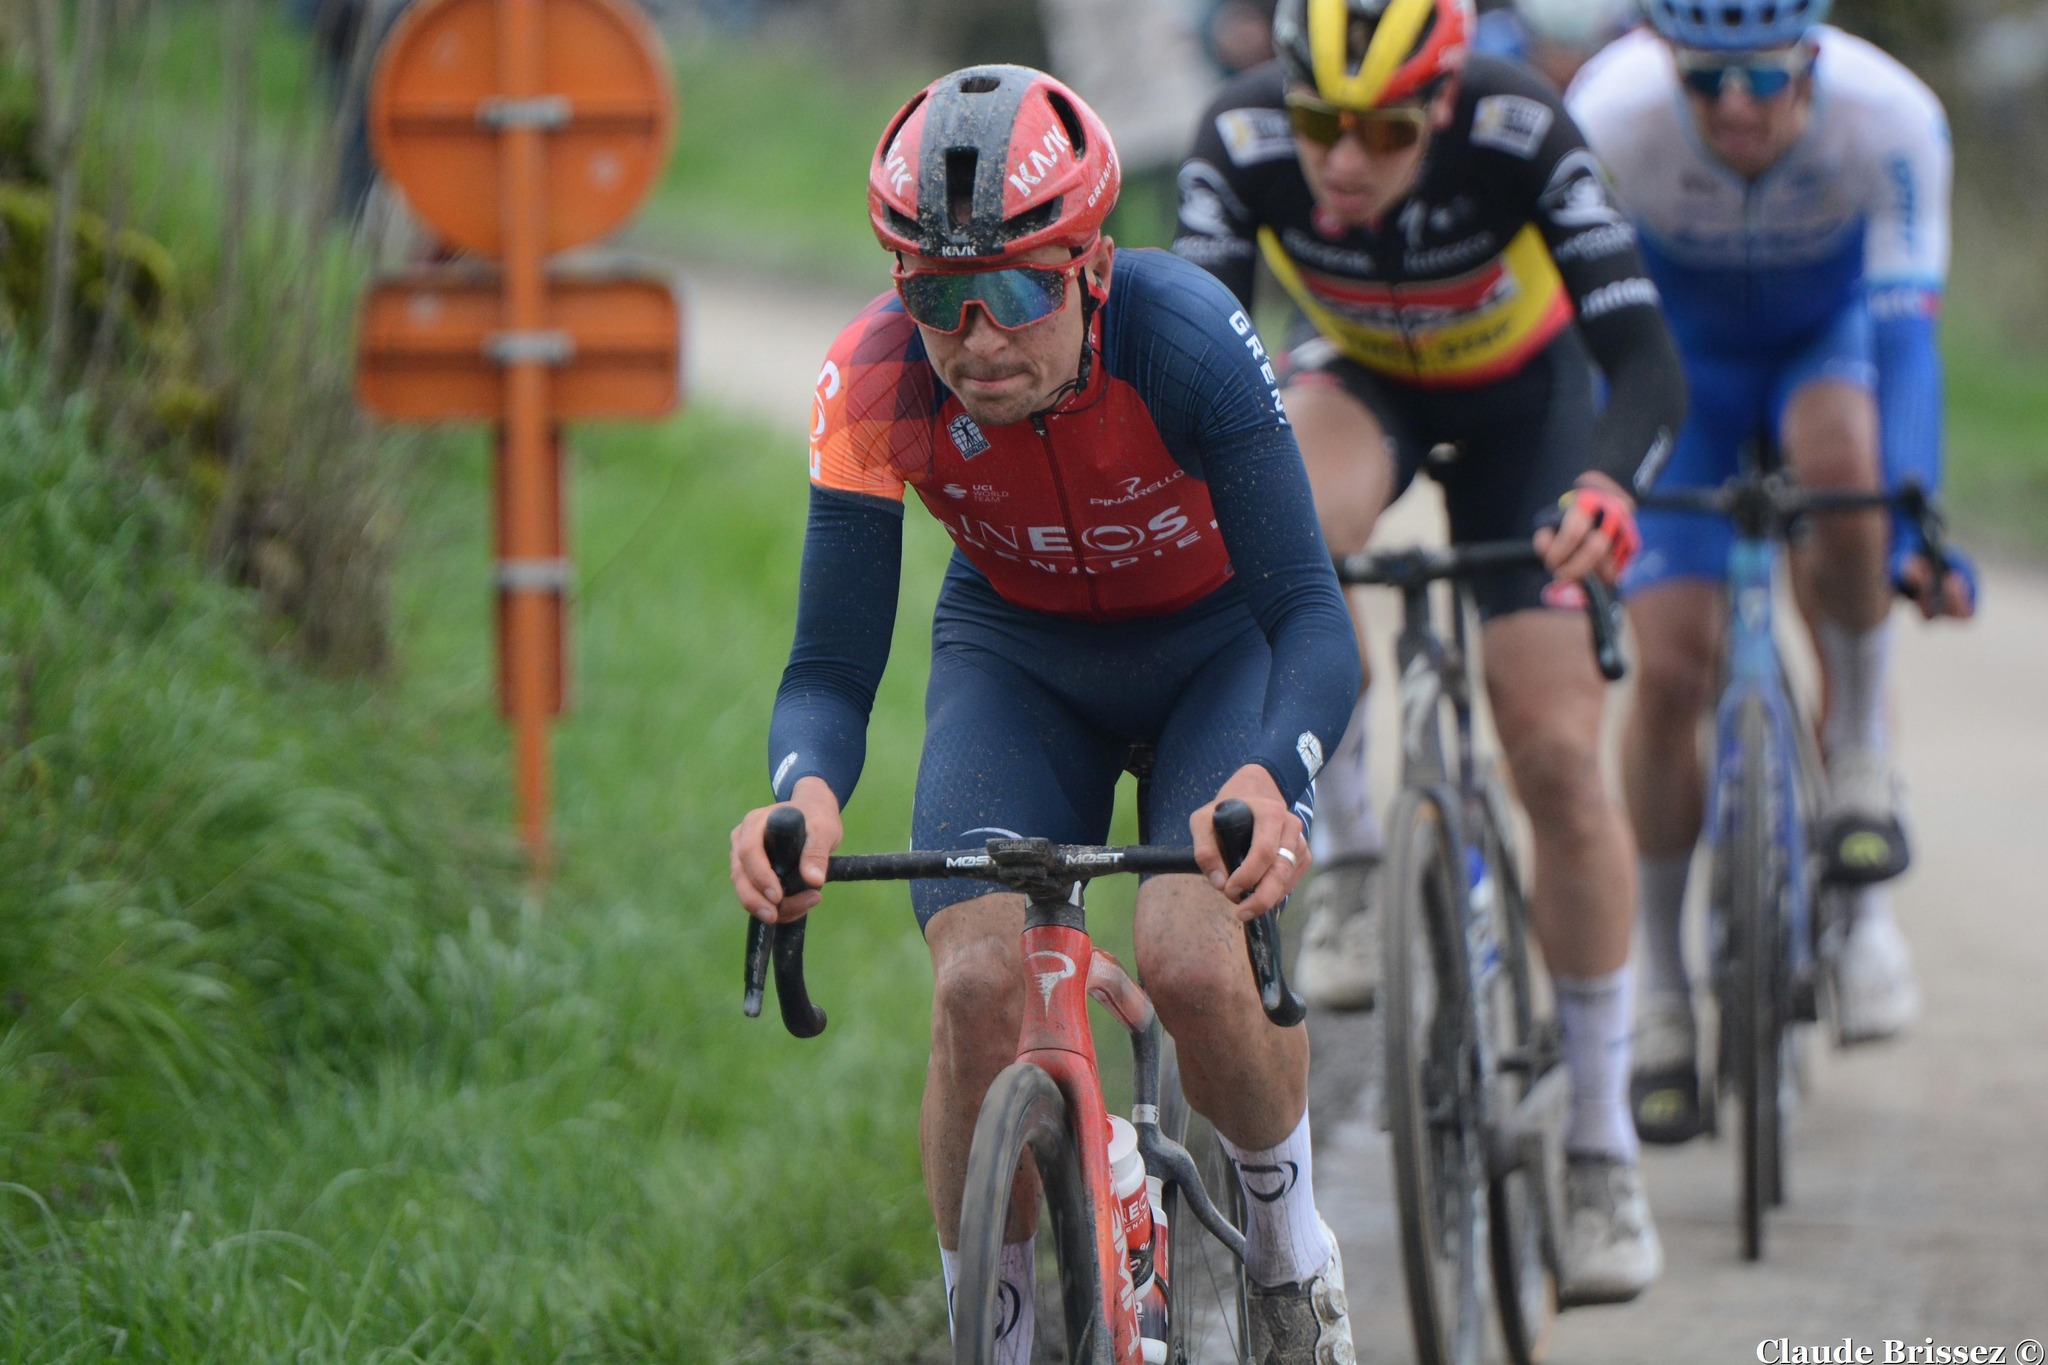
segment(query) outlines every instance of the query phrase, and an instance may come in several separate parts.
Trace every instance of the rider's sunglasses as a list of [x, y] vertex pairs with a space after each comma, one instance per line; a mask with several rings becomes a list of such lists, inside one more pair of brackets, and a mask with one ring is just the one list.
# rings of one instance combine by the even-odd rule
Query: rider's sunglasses
[[1732, 79], [1738, 81], [1752, 99], [1767, 102], [1785, 93], [1795, 81], [1812, 71], [1813, 51], [1803, 44], [1786, 48], [1732, 55], [1680, 49], [1676, 54], [1677, 66], [1687, 91], [1709, 100], [1718, 99]]
[[918, 324], [944, 334], [956, 334], [966, 328], [968, 305], [979, 305], [996, 328], [1013, 332], [1053, 317], [1063, 309], [1068, 298], [1067, 281], [1089, 260], [1086, 254], [1064, 263], [1022, 265], [998, 269], [929, 270], [905, 268], [900, 256], [891, 273], [907, 312]]
[[1284, 96], [1293, 132], [1320, 147], [1331, 148], [1348, 133], [1369, 153], [1376, 156], [1387, 156], [1413, 148], [1422, 140], [1429, 114], [1422, 106], [1405, 105], [1362, 110], [1332, 104], [1304, 91], [1290, 90]]

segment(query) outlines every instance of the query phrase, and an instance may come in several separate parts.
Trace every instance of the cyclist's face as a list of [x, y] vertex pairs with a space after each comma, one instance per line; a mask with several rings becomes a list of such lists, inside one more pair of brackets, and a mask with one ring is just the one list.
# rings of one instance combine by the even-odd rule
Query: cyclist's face
[[[1107, 285], [1111, 243], [1104, 237], [1090, 254], [1088, 262], [1066, 281], [1067, 299], [1058, 312], [1040, 322], [1010, 331], [997, 327], [979, 304], [966, 308], [967, 323], [958, 333], [944, 333], [919, 324], [927, 354], [936, 372], [974, 420], [982, 426], [998, 426], [1021, 421], [1046, 407], [1056, 391], [1077, 377], [1082, 343], [1082, 309], [1078, 306], [1082, 272]], [[1072, 259], [1069, 248], [1050, 245], [1014, 259], [1015, 264], [1065, 265]], [[902, 266], [907, 270], [948, 268], [945, 261], [905, 255]]]
[[1455, 108], [1455, 87], [1449, 84], [1430, 104], [1422, 136], [1408, 146], [1382, 151], [1369, 150], [1367, 138], [1349, 130], [1328, 146], [1296, 132], [1294, 141], [1303, 175], [1321, 211], [1350, 228], [1374, 224], [1413, 189], [1419, 178], [1432, 134], [1447, 127]]
[[[1755, 179], [1771, 168], [1793, 147], [1805, 130], [1812, 107], [1813, 81], [1810, 68], [1802, 70], [1781, 88], [1765, 96], [1753, 92], [1751, 80], [1742, 69], [1743, 55], [1733, 54], [1724, 59], [1731, 67], [1720, 79], [1718, 94], [1708, 94], [1690, 84], [1685, 85], [1687, 102], [1704, 143], [1717, 159], [1744, 179]], [[1752, 55], [1774, 67], [1795, 64], [1802, 53], [1810, 63], [1810, 50], [1786, 50]], [[1767, 77], [1774, 73], [1766, 66], [1760, 73]], [[1682, 67], [1689, 54], [1679, 52]]]

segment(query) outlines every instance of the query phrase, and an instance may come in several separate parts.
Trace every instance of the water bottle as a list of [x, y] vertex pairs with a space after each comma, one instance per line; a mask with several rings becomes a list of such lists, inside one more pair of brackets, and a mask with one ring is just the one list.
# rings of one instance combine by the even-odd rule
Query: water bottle
[[1164, 1365], [1168, 1358], [1167, 1288], [1169, 1275], [1168, 1230], [1164, 1207], [1162, 1182], [1158, 1178], [1146, 1177], [1152, 1226], [1152, 1279], [1141, 1293], [1139, 1303], [1139, 1326], [1143, 1358], [1147, 1365]]
[[1476, 965], [1482, 979], [1490, 978], [1500, 965], [1501, 953], [1494, 929], [1493, 916], [1495, 888], [1489, 863], [1478, 846], [1467, 845], [1465, 855], [1471, 912], [1470, 938], [1476, 950]]
[[1134, 1127], [1121, 1117], [1111, 1116], [1108, 1152], [1115, 1209], [1113, 1219], [1125, 1247], [1126, 1292], [1137, 1309], [1143, 1358], [1148, 1365], [1163, 1365], [1167, 1358], [1165, 1294], [1157, 1254], [1164, 1245], [1164, 1222], [1159, 1181], [1147, 1178]]

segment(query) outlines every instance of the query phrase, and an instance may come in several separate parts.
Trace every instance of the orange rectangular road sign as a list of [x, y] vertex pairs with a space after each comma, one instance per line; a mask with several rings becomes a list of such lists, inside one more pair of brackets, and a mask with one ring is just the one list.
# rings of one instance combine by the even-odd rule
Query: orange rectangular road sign
[[506, 329], [504, 279], [494, 264], [469, 262], [410, 270], [376, 282], [362, 310], [357, 394], [365, 409], [393, 421], [497, 420], [505, 411], [506, 364], [537, 357], [549, 366], [550, 416], [559, 420], [662, 417], [675, 409], [681, 397], [682, 308], [671, 276], [643, 266], [611, 264], [551, 265], [544, 294], [544, 327], [524, 335]]

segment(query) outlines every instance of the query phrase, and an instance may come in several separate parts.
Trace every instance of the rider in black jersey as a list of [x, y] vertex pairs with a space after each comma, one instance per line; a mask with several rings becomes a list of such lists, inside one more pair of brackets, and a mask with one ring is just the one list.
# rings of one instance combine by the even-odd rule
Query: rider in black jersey
[[[1454, 541], [1529, 535], [1541, 513], [1565, 504], [1562, 526], [1535, 534], [1555, 577], [1616, 576], [1637, 542], [1628, 487], [1661, 461], [1684, 414], [1683, 373], [1629, 228], [1611, 203], [1600, 168], [1553, 92], [1527, 71], [1467, 52], [1473, 18], [1467, 0], [1282, 0], [1274, 25], [1279, 60], [1228, 84], [1204, 116], [1182, 174], [1178, 252], [1210, 268], [1248, 304], [1260, 255], [1305, 316], [1293, 336], [1284, 400], [1300, 441], [1326, 539], [1339, 554], [1361, 550], [1378, 516], [1440, 445], [1456, 446], [1455, 457], [1430, 469], [1444, 490]], [[1478, 588], [1496, 727], [1537, 838], [1532, 923], [1555, 979], [1576, 1101], [1566, 1143], [1573, 1161], [1564, 1293], [1580, 1301], [1630, 1298], [1659, 1274], [1662, 1258], [1641, 1191], [1626, 1092], [1630, 1014], [1626, 965], [1634, 898], [1632, 840], [1596, 761], [1603, 693], [1576, 616], [1542, 608], [1574, 605], [1577, 594], [1537, 570]], [[1363, 695], [1348, 734], [1319, 781], [1318, 853], [1327, 869], [1314, 882], [1299, 981], [1324, 1005], [1368, 1005], [1375, 981], [1364, 906], [1380, 843], [1365, 795]]]

